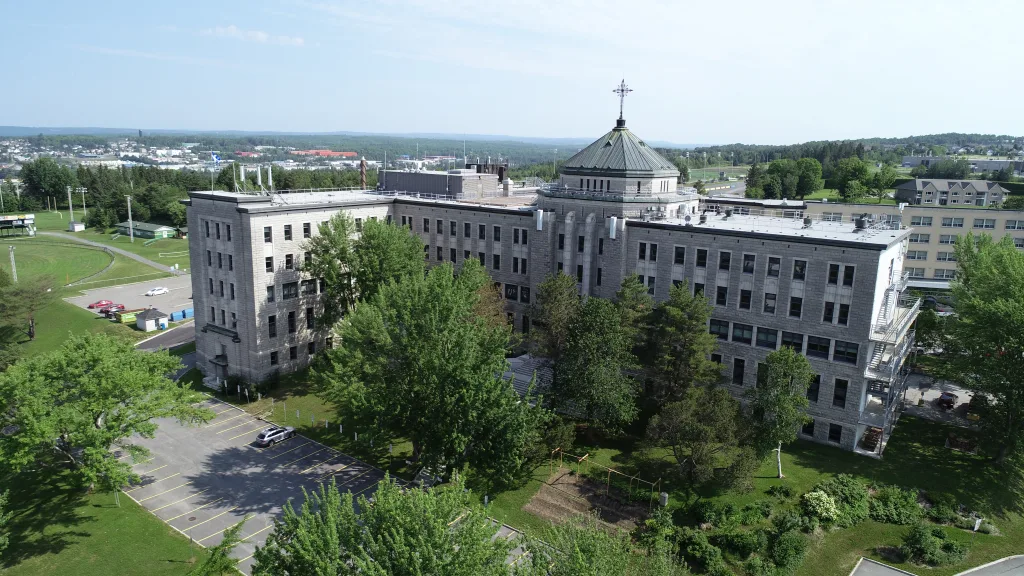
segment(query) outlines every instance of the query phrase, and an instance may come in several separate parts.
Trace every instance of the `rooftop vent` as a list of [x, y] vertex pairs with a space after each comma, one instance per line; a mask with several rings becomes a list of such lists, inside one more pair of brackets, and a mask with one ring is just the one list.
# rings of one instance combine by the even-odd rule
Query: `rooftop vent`
[[727, 219], [733, 215], [733, 211], [731, 208], [727, 208], [725, 211], [725, 219]]
[[855, 232], [862, 232], [866, 229], [867, 225], [867, 220], [864, 214], [855, 219]]
[[803, 218], [803, 228], [810, 228], [812, 225], [812, 219], [808, 217], [804, 217], [806, 218]]
[[704, 213], [703, 212], [700, 216], [699, 221], [700, 224], [706, 224], [707, 222], [707, 215]]

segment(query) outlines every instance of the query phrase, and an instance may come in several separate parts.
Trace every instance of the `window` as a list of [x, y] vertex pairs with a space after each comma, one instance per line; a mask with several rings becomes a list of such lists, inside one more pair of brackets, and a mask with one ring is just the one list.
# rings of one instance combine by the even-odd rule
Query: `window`
[[598, 255], [603, 255], [603, 249], [604, 239], [599, 237], [598, 242]]
[[[288, 241], [292, 240], [292, 225], [284, 225], [284, 240]], [[356, 219], [357, 225], [357, 230], [361, 229], [360, 228], [359, 223], [360, 223], [360, 219]]]
[[275, 286], [266, 286], [266, 303], [273, 303], [275, 300]]
[[1013, 238], [1013, 240], [1015, 248], [1024, 248], [1024, 238]]
[[478, 239], [481, 240], [485, 240], [486, 238], [486, 225], [484, 224], [479, 224], [478, 227]]
[[812, 437], [814, 436], [814, 420], [812, 419], [802, 425], [801, 430], [801, 434]]
[[822, 215], [822, 221], [831, 222], [842, 222], [843, 214], [840, 212], [824, 212]]
[[846, 342], [837, 340], [835, 343], [835, 348], [833, 356], [833, 361], [857, 365], [859, 345], [855, 343]]
[[564, 250], [564, 242], [565, 238], [564, 234], [560, 233], [558, 236], [558, 250]]
[[304, 261], [304, 265], [308, 266], [312, 264], [312, 253], [310, 252], [305, 252], [303, 256]]
[[920, 268], [912, 267], [910, 268], [904, 268], [908, 275], [913, 278], [925, 278], [925, 268]]
[[764, 313], [775, 314], [776, 309], [776, 305], [777, 295], [773, 293], [765, 293], [764, 298], [764, 304], [763, 311]]
[[297, 347], [292, 345], [289, 349], [289, 359], [292, 360], [296, 360], [297, 358]]
[[801, 281], [805, 280], [806, 274], [806, 269], [807, 261], [803, 260], [794, 260], [793, 270], [793, 274], [792, 279]]
[[578, 264], [576, 268], [576, 276], [577, 282], [582, 282], [583, 278], [583, 268], [582, 264]]
[[716, 305], [723, 306], [727, 306], [728, 290], [728, 286], [717, 286], [716, 289]]
[[740, 358], [734, 358], [732, 377], [732, 384], [739, 386], [744, 386], [745, 361]]
[[720, 270], [728, 271], [730, 269], [731, 261], [731, 252], [720, 252], [719, 269]]
[[210, 236], [210, 230], [209, 221], [204, 221], [205, 233], [206, 237], [209, 238]]
[[316, 281], [312, 279], [301, 280], [301, 293], [303, 296], [314, 295], [317, 293]]
[[835, 304], [834, 302], [826, 301], [824, 304], [824, 311], [822, 321], [828, 323], [832, 323], [834, 320]]
[[946, 218], [942, 218], [941, 225], [943, 227], [950, 228], [948, 227], [963, 228], [964, 219], [960, 218], [944, 217]]
[[436, 258], [438, 262], [442, 262], [443, 260], [443, 247], [437, 245], [436, 250]]
[[521, 244], [523, 245], [527, 245], [528, 243], [528, 233], [527, 229], [522, 229], [521, 232]]
[[1024, 230], [1024, 220], [1007, 220], [1005, 226], [1006, 229], [1011, 230]]
[[215, 223], [215, 235], [218, 240], [221, 238], [220, 229], [220, 223]]
[[740, 342], [751, 345], [753, 337], [753, 326], [739, 323], [734, 323], [732, 333], [732, 342]]
[[758, 327], [757, 332], [757, 346], [774, 350], [777, 348], [778, 330], [761, 327]]
[[844, 266], [843, 273], [843, 286], [848, 286], [852, 287], [854, 282], [855, 267], [848, 265]]
[[802, 297], [794, 297], [796, 296], [790, 298], [789, 315], [791, 317], [800, 318], [802, 313]]
[[326, 281], [324, 278], [320, 278], [318, 282], [319, 286], [319, 289], [320, 293], [324, 293], [326, 290]]
[[210, 317], [209, 322], [212, 323], [216, 323], [216, 312], [215, 307], [211, 306], [210, 309]]
[[525, 303], [530, 303], [530, 288], [527, 286], [521, 286], [519, 293], [520, 298], [520, 302]]
[[450, 248], [450, 261], [454, 264], [457, 260], [457, 249], [455, 248]]
[[850, 304], [840, 304], [839, 307], [838, 324], [840, 325], [847, 326], [849, 319]]
[[740, 294], [739, 304], [739, 308], [749, 310], [751, 307], [751, 296], [752, 294], [750, 290], [745, 290], [741, 289]]
[[277, 336], [276, 323], [276, 315], [270, 315], [267, 322], [268, 332], [269, 337], [273, 338]]
[[582, 253], [584, 250], [585, 241], [585, 237], [581, 235], [582, 236], [578, 236], [577, 248], [577, 252]]
[[654, 262], [657, 260], [657, 255], [658, 245], [654, 243], [650, 243], [649, 261]]
[[646, 260], [647, 243], [643, 242], [639, 242], [638, 247], [638, 260]]
[[495, 253], [492, 257], [492, 266], [494, 270], [499, 270], [501, 269], [500, 260], [500, 255]]
[[958, 237], [957, 235], [940, 235], [939, 244], [944, 245], [954, 245]]
[[729, 336], [729, 322], [727, 321], [715, 319], [711, 319], [710, 322], [709, 332], [717, 336], [721, 340], [728, 340]]
[[599, 267], [597, 270], [596, 283], [597, 287], [602, 285], [602, 268]]
[[947, 252], [937, 252], [937, 260], [944, 262], [955, 262], [956, 260], [955, 252], [945, 251]]
[[922, 261], [927, 260], [927, 251], [908, 250], [906, 256], [907, 260], [917, 260]]
[[221, 269], [223, 268], [223, 254], [220, 252], [218, 252], [218, 268]]
[[930, 234], [911, 233], [909, 237], [909, 243], [928, 243], [930, 240]]
[[520, 270], [522, 274], [527, 274], [528, 272], [527, 264], [528, 259], [526, 258], [522, 258], [521, 261]]
[[768, 262], [767, 273], [767, 277], [779, 277], [780, 275], [781, 259], [777, 257], [769, 257]]
[[298, 297], [298, 282], [290, 282], [282, 284], [282, 299], [285, 300], [293, 299]]
[[208, 267], [213, 265], [212, 264], [212, 252], [209, 250], [206, 251], [207, 257], [207, 263]]
[[911, 226], [917, 226], [926, 227], [932, 225], [932, 217], [914, 216], [911, 219]]
[[842, 434], [843, 427], [839, 424], [831, 423], [829, 426], [828, 438], [829, 442], [835, 443], [837, 444], [841, 442]]
[[711, 361], [717, 364], [721, 365], [723, 359], [721, 354], [720, 354], [714, 353], [716, 354], [711, 354]]
[[450, 224], [450, 236], [452, 237], [456, 237], [457, 235], [457, 222], [455, 221], [451, 221]]
[[697, 252], [696, 263], [696, 267], [703, 268], [707, 266], [707, 249], [698, 249]]
[[307, 329], [313, 330], [315, 327], [315, 322], [314, 309], [311, 307], [306, 307], [306, 325]]
[[303, 238], [310, 238], [311, 236], [311, 223], [307, 222], [303, 223], [302, 227], [303, 233]]
[[230, 283], [230, 298], [231, 300], [235, 300], [235, 287], [234, 283]]
[[696, 283], [695, 281], [694, 286], [694, 296], [699, 295], [703, 296], [704, 295], [704, 291], [705, 285], [702, 283]]
[[843, 409], [845, 406], [848, 388], [848, 381], [843, 379], [836, 379], [833, 394], [833, 400], [832, 405], [833, 407]]
[[821, 378], [821, 374], [815, 375], [808, 387], [806, 394], [806, 398], [811, 402], [817, 403], [820, 389]]
[[228, 256], [229, 271], [233, 270], [233, 257], [230, 253]]
[[982, 219], [976, 218], [973, 222], [973, 229], [995, 229], [995, 219]]
[[295, 267], [294, 266], [293, 254], [286, 254], [285, 257], [285, 269], [287, 270], [291, 270]]
[[211, 295], [214, 294], [214, 282], [213, 278], [209, 278], [208, 280], [209, 286], [209, 292]]
[[265, 226], [263, 230], [264, 237], [264, 241], [268, 243], [273, 241], [272, 240], [272, 227], [268, 226]]
[[827, 280], [827, 283], [831, 285], [837, 285], [839, 277], [839, 271], [840, 267], [839, 264], [829, 264]]
[[676, 265], [683, 265], [685, 262], [685, 247], [681, 246], [674, 246], [674, 259], [673, 263]]
[[436, 228], [435, 230], [436, 234], [442, 235], [444, 232], [443, 224], [443, 220], [441, 219], [437, 219], [436, 222]]
[[464, 250], [463, 254], [463, 258], [464, 260], [468, 260], [471, 256], [471, 251], [467, 250]]
[[315, 342], [312, 341], [307, 344], [307, 353], [309, 356], [313, 356], [315, 354], [316, 350], [316, 346]]
[[755, 266], [755, 255], [751, 254], [744, 254], [743, 257], [742, 268], [742, 272], [746, 274], [753, 274]]
[[803, 334], [784, 331], [782, 333], [782, 346], [790, 348], [799, 353], [802, 353], [803, 347]]
[[430, 228], [429, 222], [429, 218], [423, 218], [423, 221], [422, 232], [427, 233], [429, 232]]
[[463, 232], [464, 238], [471, 238], [471, 223], [467, 222], [465, 223], [464, 224], [464, 230]]
[[934, 272], [934, 278], [939, 279], [954, 279], [956, 271], [952, 269], [936, 269]]
[[485, 253], [483, 252], [479, 252], [478, 255], [479, 262], [481, 266], [486, 266]]
[[493, 241], [496, 242], [500, 242], [501, 238], [501, 230], [500, 226], [495, 225], [494, 227], [493, 225]]
[[296, 312], [291, 310], [288, 314], [287, 319], [288, 333], [296, 333]]
[[808, 336], [807, 343], [806, 356], [815, 357], [828, 359], [831, 346], [831, 339], [823, 338], [812, 336]]

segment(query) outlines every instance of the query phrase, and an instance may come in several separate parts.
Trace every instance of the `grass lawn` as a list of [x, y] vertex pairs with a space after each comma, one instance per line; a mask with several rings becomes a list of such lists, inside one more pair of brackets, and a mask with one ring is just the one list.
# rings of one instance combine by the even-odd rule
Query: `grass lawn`
[[[43, 209], [36, 211], [5, 212], [4, 215], [11, 214], [35, 214], [35, 225], [39, 230], [52, 231], [67, 231], [69, 214], [67, 210], [59, 211], [48, 211]], [[85, 215], [81, 209], [74, 210], [76, 221], [84, 221]]]
[[[10, 544], [4, 555], [4, 574], [12, 576], [38, 576], [62, 574], [74, 574], [80, 576], [134, 575], [145, 576], [183, 576], [190, 567], [188, 560], [192, 554], [188, 540], [125, 496], [121, 496], [119, 508], [115, 503], [113, 493], [85, 494], [82, 489], [70, 486], [59, 477], [55, 481], [27, 473], [8, 479], [12, 517], [8, 531]], [[197, 558], [202, 559], [206, 551], [196, 545], [194, 553]]]
[[[78, 235], [83, 239], [116, 247], [139, 255], [159, 264], [169, 267], [177, 264], [183, 271], [190, 267], [188, 251], [189, 247], [188, 240], [174, 238], [160, 239], [148, 246], [143, 245], [149, 240], [137, 237], [133, 243], [128, 236], [121, 236], [116, 239], [111, 239], [115, 231], [111, 230], [101, 234], [94, 229], [88, 229]], [[174, 256], [161, 256], [161, 254], [172, 254], [180, 253]]]

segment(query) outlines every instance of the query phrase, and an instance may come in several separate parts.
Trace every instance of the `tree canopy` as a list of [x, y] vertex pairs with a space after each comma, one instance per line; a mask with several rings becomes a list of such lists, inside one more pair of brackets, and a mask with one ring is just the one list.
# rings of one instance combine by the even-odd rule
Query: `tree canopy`
[[715, 384], [721, 378], [721, 366], [709, 359], [717, 344], [717, 337], [708, 331], [708, 324], [711, 314], [711, 306], [703, 294], [692, 295], [687, 283], [683, 282], [670, 288], [669, 299], [654, 309], [651, 338], [646, 357], [647, 373], [651, 380], [647, 396], [657, 404], [680, 400], [688, 387], [695, 385]]
[[538, 328], [532, 332], [532, 344], [537, 353], [556, 361], [563, 355], [566, 347], [570, 322], [578, 315], [582, 305], [576, 279], [560, 272], [555, 275], [550, 275], [538, 286], [536, 302], [533, 306], [532, 316], [537, 320]]
[[808, 403], [806, 392], [814, 376], [808, 360], [787, 345], [768, 355], [765, 361], [763, 373], [759, 375], [756, 385], [745, 394], [748, 400], [747, 409], [750, 415], [752, 444], [758, 457], [763, 458], [772, 450], [777, 450], [779, 478], [782, 478], [781, 450], [783, 444], [795, 441], [798, 427], [805, 422]]
[[382, 285], [392, 281], [399, 281], [412, 276], [422, 275], [424, 271], [423, 242], [418, 236], [413, 234], [406, 228], [375, 220], [371, 220], [363, 224], [361, 233], [354, 243], [354, 281], [356, 293], [360, 299], [371, 300]]

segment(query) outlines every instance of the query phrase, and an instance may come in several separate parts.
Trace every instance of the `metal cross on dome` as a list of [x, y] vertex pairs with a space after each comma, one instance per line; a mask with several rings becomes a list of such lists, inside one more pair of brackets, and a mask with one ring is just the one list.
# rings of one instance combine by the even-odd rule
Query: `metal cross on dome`
[[619, 95], [620, 101], [620, 120], [623, 119], [623, 109], [624, 99], [627, 94], [634, 91], [628, 87], [623, 79], [617, 87], [612, 91]]

